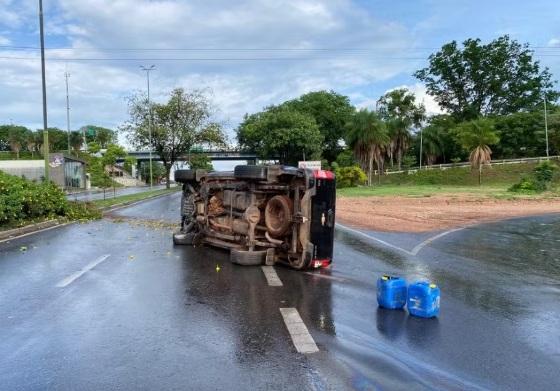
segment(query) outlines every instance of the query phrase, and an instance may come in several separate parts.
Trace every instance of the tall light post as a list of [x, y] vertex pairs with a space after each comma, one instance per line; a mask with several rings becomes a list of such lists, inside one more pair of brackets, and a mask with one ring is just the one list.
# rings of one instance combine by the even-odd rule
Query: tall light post
[[546, 91], [544, 94], [544, 114], [545, 126], [545, 130], [546, 150], [546, 156], [549, 157], [549, 148], [548, 131], [547, 114], [547, 110]]
[[45, 68], [44, 30], [43, 17], [43, 9], [42, 0], [39, 0], [39, 11], [40, 33], [41, 57], [42, 85], [42, 93], [43, 115], [43, 143], [44, 155], [45, 177], [45, 181], [49, 181], [50, 177], [49, 168], [49, 142], [48, 131], [47, 108], [46, 83]]
[[423, 130], [421, 127], [420, 132], [420, 150], [419, 161], [419, 165], [420, 171], [422, 168], [422, 164], [423, 146]]
[[147, 82], [147, 100], [149, 112], [148, 124], [149, 140], [149, 163], [150, 185], [150, 189], [154, 188], [153, 187], [153, 183], [152, 160], [152, 148], [151, 144], [152, 138], [152, 113], [150, 101], [150, 71], [155, 70], [155, 65], [148, 66], [150, 67], [141, 66], [140, 69], [146, 72]]
[[65, 78], [66, 90], [66, 111], [67, 127], [68, 149], [68, 153], [70, 156], [71, 151], [70, 138], [70, 115], [69, 94], [69, 85], [68, 80], [70, 76], [69, 72], [67, 70], [64, 74]]

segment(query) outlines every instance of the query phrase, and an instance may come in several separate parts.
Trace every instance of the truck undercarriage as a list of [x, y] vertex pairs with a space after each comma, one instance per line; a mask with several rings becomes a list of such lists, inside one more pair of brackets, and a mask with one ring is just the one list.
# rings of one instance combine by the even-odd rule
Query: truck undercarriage
[[238, 166], [231, 172], [206, 172], [202, 170], [177, 170], [174, 179], [184, 185], [181, 209], [181, 229], [173, 237], [175, 244], [197, 245], [205, 244], [230, 250], [230, 258], [233, 263], [249, 265], [284, 263], [296, 269], [326, 267], [331, 263], [334, 234], [335, 204], [335, 176], [329, 171], [312, 170], [283, 166], [247, 166]]

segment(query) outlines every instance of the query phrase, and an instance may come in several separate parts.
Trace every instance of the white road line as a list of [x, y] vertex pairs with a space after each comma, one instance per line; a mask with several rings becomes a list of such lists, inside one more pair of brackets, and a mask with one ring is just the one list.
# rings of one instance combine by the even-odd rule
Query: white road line
[[319, 351], [319, 350], [298, 312], [296, 308], [279, 308], [289, 333], [296, 349], [299, 353], [314, 353]]
[[17, 240], [17, 239], [43, 232], [54, 229], [63, 227], [72, 224], [76, 223], [74, 222], [67, 222], [69, 223], [65, 223], [56, 225], [38, 230], [23, 234], [0, 240], [0, 243], [8, 242]]
[[381, 244], [387, 247], [392, 248], [405, 253], [409, 255], [416, 255], [411, 252], [407, 250], [392, 244], [360, 231], [351, 228], [338, 223], [336, 223], [336, 226], [348, 231], [349, 231], [367, 238], [376, 241]]
[[412, 255], [416, 255], [427, 245], [438, 239], [447, 235], [451, 233], [459, 231], [464, 229], [467, 227], [459, 227], [461, 228], [457, 228], [446, 231], [429, 238], [416, 246], [412, 249], [411, 253]]
[[284, 285], [278, 276], [273, 266], [261, 266], [262, 270], [267, 280], [269, 286], [274, 286], [276, 287]]
[[88, 264], [83, 268], [77, 272], [67, 277], [61, 281], [55, 286], [62, 288], [66, 287], [79, 278], [84, 274], [92, 269], [110, 257], [110, 253], [105, 255], [101, 256]]
[[446, 231], [429, 238], [415, 246], [411, 251], [404, 249], [392, 244], [360, 231], [351, 228], [338, 223], [336, 223], [336, 226], [343, 229], [375, 241], [383, 245], [397, 250], [405, 253], [409, 255], [415, 256], [426, 246], [436, 240], [447, 235], [464, 229], [469, 226], [464, 226]]

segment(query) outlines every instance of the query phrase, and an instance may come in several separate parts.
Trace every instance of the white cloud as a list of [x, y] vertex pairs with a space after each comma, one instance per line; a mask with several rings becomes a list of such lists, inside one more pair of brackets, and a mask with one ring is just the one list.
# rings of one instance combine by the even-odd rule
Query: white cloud
[[[252, 112], [312, 90], [333, 89], [357, 96], [357, 91], [372, 83], [389, 79], [403, 73], [410, 74], [414, 68], [410, 63], [387, 58], [395, 55], [391, 48], [406, 47], [412, 40], [406, 27], [395, 23], [377, 19], [349, 0], [280, 0], [276, 1], [254, 0], [228, 1], [224, 0], [160, 1], [136, 0], [59, 0], [51, 4], [47, 45], [59, 35], [70, 42], [71, 50], [48, 51], [47, 67], [49, 112], [50, 124], [65, 128], [64, 62], [52, 60], [66, 58], [137, 58], [130, 61], [83, 61], [69, 60], [72, 123], [77, 127], [87, 123], [115, 127], [127, 119], [125, 97], [135, 91], [145, 89], [145, 75], [138, 69], [141, 64], [155, 64], [158, 69], [151, 74], [154, 99], [163, 100], [166, 92], [175, 87], [211, 89], [221, 117], [233, 129], [246, 112]], [[36, 54], [3, 51], [1, 56], [34, 57], [27, 60], [0, 60], [0, 123], [5, 117], [37, 128], [41, 123], [40, 69]], [[301, 49], [352, 48], [357, 47], [387, 48], [376, 52], [277, 50], [297, 48]], [[169, 61], [162, 58], [203, 59], [214, 58], [240, 58], [244, 60], [220, 61]], [[18, 22], [35, 23], [36, 15], [23, 13]], [[10, 8], [11, 0], [0, 0], [0, 14]], [[202, 50], [163, 50], [171, 48], [198, 49]], [[104, 50], [108, 48], [124, 48], [137, 50]], [[267, 59], [253, 62], [248, 58]]]
[[[416, 102], [425, 106], [427, 115], [430, 116], [432, 115], [443, 114], [444, 112], [432, 96], [428, 94], [425, 86], [419, 82], [415, 84], [407, 85], [401, 85], [387, 90], [382, 94], [385, 94], [394, 90], [405, 88], [412, 92], [416, 98]], [[375, 109], [378, 97], [374, 98], [367, 97], [361, 94], [357, 94], [350, 97], [356, 102], [356, 108], [367, 108], [371, 110]]]
[[560, 38], [553, 38], [549, 40], [547, 46], [552, 47], [560, 47]]
[[9, 45], [11, 44], [11, 40], [8, 38], [1, 35], [0, 36], [0, 45]]

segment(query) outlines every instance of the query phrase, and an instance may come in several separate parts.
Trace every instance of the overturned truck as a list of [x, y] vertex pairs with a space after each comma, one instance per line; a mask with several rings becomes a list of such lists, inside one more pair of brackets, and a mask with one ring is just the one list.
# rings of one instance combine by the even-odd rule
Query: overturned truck
[[201, 170], [179, 170], [175, 172], [175, 180], [183, 185], [183, 194], [181, 204], [181, 229], [172, 236], [176, 245], [200, 245], [205, 244], [230, 250], [231, 262], [242, 265], [254, 265], [283, 263], [297, 269], [328, 267], [332, 263], [335, 216], [335, 177], [331, 171], [303, 169], [279, 165], [269, 166], [241, 165], [235, 167], [234, 171], [208, 172]]

